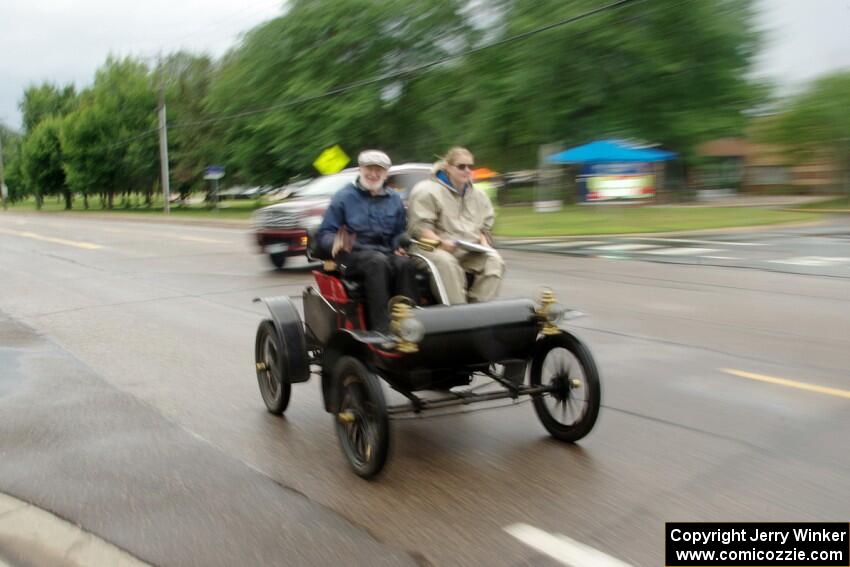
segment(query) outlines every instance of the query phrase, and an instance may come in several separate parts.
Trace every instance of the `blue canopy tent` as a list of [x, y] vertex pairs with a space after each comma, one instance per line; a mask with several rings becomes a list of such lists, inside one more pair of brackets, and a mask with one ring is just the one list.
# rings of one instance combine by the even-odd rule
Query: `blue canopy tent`
[[656, 175], [652, 172], [657, 169], [647, 164], [669, 161], [676, 157], [675, 153], [657, 149], [640, 148], [621, 140], [610, 139], [592, 142], [551, 155], [546, 158], [549, 163], [560, 164], [581, 164], [581, 171], [576, 180], [579, 198], [585, 202], [595, 202], [625, 200], [639, 201], [655, 197]]
[[647, 148], [635, 148], [622, 140], [602, 140], [575, 147], [547, 157], [547, 161], [551, 163], [579, 163], [588, 164], [611, 163], [641, 163], [667, 161], [676, 158], [675, 153], [662, 150]]

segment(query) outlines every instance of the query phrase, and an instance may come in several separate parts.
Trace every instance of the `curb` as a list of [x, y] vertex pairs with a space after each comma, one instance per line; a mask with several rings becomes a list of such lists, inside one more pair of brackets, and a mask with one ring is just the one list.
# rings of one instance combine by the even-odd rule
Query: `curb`
[[780, 210], [792, 212], [817, 213], [833, 213], [846, 214], [850, 213], [850, 209], [812, 209], [790, 208], [785, 208]]
[[653, 232], [586, 234], [579, 235], [534, 237], [513, 236], [509, 237], [495, 237], [497, 243], [509, 244], [514, 240], [547, 242], [555, 240], [560, 241], [578, 240], [590, 238], [635, 237], [647, 237], [662, 236], [666, 237], [707, 235], [718, 234], [730, 234], [748, 232], [773, 230], [777, 228], [801, 228], [819, 226], [828, 223], [823, 220], [801, 222], [769, 224], [708, 229], [698, 229], [687, 231]]
[[24, 564], [35, 564], [47, 567], [53, 566], [84, 565], [105, 565], [125, 567], [148, 567], [148, 564], [137, 559], [114, 545], [51, 513], [8, 495], [0, 493], [0, 566]]

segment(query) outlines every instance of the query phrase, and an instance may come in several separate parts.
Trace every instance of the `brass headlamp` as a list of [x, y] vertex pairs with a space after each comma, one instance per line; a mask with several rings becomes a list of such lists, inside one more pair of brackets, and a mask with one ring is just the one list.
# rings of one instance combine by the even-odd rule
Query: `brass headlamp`
[[563, 318], [566, 312], [566, 308], [557, 302], [554, 294], [550, 289], [546, 289], [541, 293], [540, 304], [536, 312], [541, 322], [541, 333], [544, 335], [557, 335], [563, 331], [555, 324]]
[[414, 353], [419, 351], [417, 343], [424, 338], [425, 330], [424, 325], [414, 317], [411, 311], [411, 306], [404, 302], [397, 302], [392, 305], [390, 328], [391, 333], [400, 339], [397, 343], [395, 348], [400, 352], [405, 353]]

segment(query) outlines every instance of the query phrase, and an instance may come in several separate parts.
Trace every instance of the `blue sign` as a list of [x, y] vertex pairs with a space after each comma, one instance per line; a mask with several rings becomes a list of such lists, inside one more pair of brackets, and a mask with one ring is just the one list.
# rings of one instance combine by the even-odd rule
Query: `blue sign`
[[209, 180], [215, 180], [223, 178], [225, 174], [225, 170], [224, 166], [212, 165], [214, 166], [208, 166], [205, 170], [204, 179]]

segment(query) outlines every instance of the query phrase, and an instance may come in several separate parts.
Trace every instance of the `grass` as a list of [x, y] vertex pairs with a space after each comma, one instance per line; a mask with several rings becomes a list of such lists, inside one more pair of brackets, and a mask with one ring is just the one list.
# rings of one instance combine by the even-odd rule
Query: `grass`
[[[65, 211], [64, 200], [56, 200], [53, 196], [44, 200], [41, 212], [50, 212], [87, 213], [158, 215], [163, 214], [163, 199], [154, 199], [151, 207], [147, 207], [140, 201], [132, 200], [129, 206], [124, 206], [120, 198], [115, 198], [112, 209], [103, 208], [99, 196], [91, 196], [89, 200], [89, 209], [84, 209], [82, 198], [76, 198], [73, 203], [73, 209]], [[171, 215], [200, 218], [212, 218], [245, 219], [249, 218], [252, 212], [268, 203], [261, 200], [241, 200], [237, 201], [221, 201], [218, 211], [205, 204], [171, 204], [170, 211]], [[36, 211], [36, 201], [31, 197], [9, 206], [10, 211]]]
[[498, 210], [495, 235], [505, 237], [535, 237], [652, 232], [665, 232], [810, 221], [819, 219], [818, 214], [743, 207], [682, 207], [660, 206], [564, 206], [560, 212], [536, 213], [532, 207], [503, 207]]

